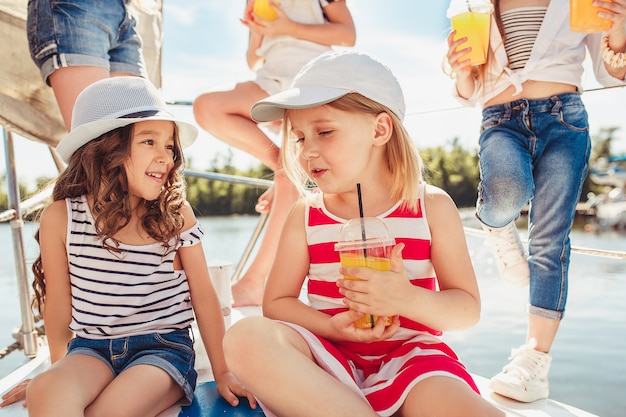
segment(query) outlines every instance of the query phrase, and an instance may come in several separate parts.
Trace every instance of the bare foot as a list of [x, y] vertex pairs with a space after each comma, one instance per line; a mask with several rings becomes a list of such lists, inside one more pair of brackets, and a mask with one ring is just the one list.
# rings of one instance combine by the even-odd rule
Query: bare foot
[[263, 281], [257, 282], [249, 282], [255, 280], [247, 279], [242, 279], [232, 285], [233, 307], [254, 306], [260, 306], [262, 303], [264, 286]]
[[272, 184], [259, 198], [255, 207], [255, 210], [259, 213], [266, 213], [270, 211], [272, 204], [274, 196], [274, 185]]

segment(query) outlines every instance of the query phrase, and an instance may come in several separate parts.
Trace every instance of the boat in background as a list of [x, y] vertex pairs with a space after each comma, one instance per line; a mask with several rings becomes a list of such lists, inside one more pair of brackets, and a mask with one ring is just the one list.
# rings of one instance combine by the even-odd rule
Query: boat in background
[[590, 176], [593, 182], [606, 187], [606, 191], [601, 194], [589, 196], [589, 204], [595, 211], [596, 219], [599, 226], [605, 228], [611, 227], [623, 230], [626, 230], [626, 155], [621, 155], [605, 158], [599, 158], [590, 171]]
[[616, 155], [608, 157], [604, 157], [598, 158], [590, 172], [591, 179], [597, 184], [602, 185], [606, 185], [618, 188], [622, 188], [626, 186], [626, 154], [624, 155]]

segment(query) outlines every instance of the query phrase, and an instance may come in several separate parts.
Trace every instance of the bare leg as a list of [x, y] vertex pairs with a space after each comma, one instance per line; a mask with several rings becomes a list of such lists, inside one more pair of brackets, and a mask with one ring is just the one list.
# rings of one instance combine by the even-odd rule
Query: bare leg
[[269, 193], [264, 195], [264, 202], [272, 207], [257, 254], [242, 278], [232, 287], [234, 306], [260, 305], [262, 301], [264, 285], [275, 256], [284, 219], [297, 197], [296, 189], [281, 172], [280, 149], [258, 126], [250, 117], [249, 112], [251, 105], [269, 95], [254, 82], [236, 84], [234, 90], [202, 94], [194, 102], [194, 115], [200, 126], [217, 138], [254, 156], [275, 172], [275, 182], [271, 202]]
[[306, 343], [298, 333], [284, 325], [263, 317], [249, 317], [241, 320], [232, 326], [226, 334], [224, 341], [224, 350], [228, 366], [246, 387], [277, 415], [293, 417], [304, 416], [311, 417], [320, 416], [349, 416], [372, 417], [377, 416], [364, 399], [345, 385], [330, 375], [316, 364]]
[[90, 356], [77, 354], [68, 356], [58, 361], [46, 371], [35, 377], [30, 383], [27, 389], [27, 400], [29, 415], [38, 417], [53, 416], [65, 416], [69, 417], [84, 416], [84, 411], [88, 405], [94, 401], [104, 388], [113, 380], [114, 376], [108, 367], [101, 361]]
[[258, 126], [250, 117], [250, 106], [269, 95], [254, 82], [244, 82], [236, 85], [233, 90], [218, 92], [205, 93], [196, 98], [193, 105], [195, 119], [202, 128], [220, 140], [228, 144], [244, 151], [255, 157], [275, 172], [280, 167], [279, 148]]
[[77, 97], [81, 93], [83, 89], [95, 82], [112, 76], [131, 75], [133, 74], [117, 73], [112, 74], [106, 69], [101, 67], [89, 66], [74, 66], [60, 68], [54, 71], [49, 77], [50, 84], [53, 89], [58, 105], [68, 131], [71, 129], [71, 119], [73, 107]]
[[261, 305], [262, 301], [265, 282], [275, 258], [284, 221], [297, 197], [297, 191], [293, 185], [286, 177], [283, 172], [279, 172], [275, 175], [274, 192], [274, 198], [265, 229], [258, 251], [254, 259], [240, 280], [233, 285], [232, 290], [234, 302], [232, 306]]
[[114, 379], [87, 409], [85, 413], [85, 417], [101, 417], [122, 415], [131, 416], [154, 416], [176, 403], [182, 397], [183, 393], [181, 389], [167, 373], [158, 367], [144, 364], [133, 366], [127, 369]]
[[536, 339], [537, 343], [536, 350], [546, 353], [550, 351], [553, 342], [556, 336], [560, 322], [559, 320], [553, 320], [534, 315], [529, 315], [527, 342], [532, 338]]
[[419, 382], [409, 393], [404, 403], [396, 415], [401, 417], [405, 416], [416, 417], [421, 416], [440, 417], [504, 417], [505, 413], [501, 411], [477, 394], [463, 382], [449, 377], [435, 376]]

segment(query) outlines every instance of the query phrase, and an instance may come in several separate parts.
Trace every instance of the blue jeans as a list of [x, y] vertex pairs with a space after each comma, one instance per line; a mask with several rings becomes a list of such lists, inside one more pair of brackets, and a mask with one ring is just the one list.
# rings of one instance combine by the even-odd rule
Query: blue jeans
[[586, 111], [578, 93], [565, 93], [548, 98], [532, 100], [522, 99], [501, 105], [490, 106], [484, 109], [481, 129], [479, 154], [481, 179], [478, 192], [477, 216], [481, 222], [491, 227], [502, 227], [515, 219], [526, 204], [530, 202], [529, 223], [530, 314], [560, 321], [563, 316], [567, 295], [567, 281], [570, 256], [570, 233], [584, 180], [587, 174], [591, 145]]
[[27, 30], [31, 57], [40, 70], [43, 79], [48, 83], [48, 76], [58, 68], [73, 66], [93, 66], [105, 68], [111, 72], [121, 72], [148, 77], [141, 51], [142, 42], [136, 28], [137, 21], [128, 9], [129, 0], [29, 0], [28, 5]]
[[78, 354], [87, 355], [99, 359], [107, 365], [114, 376], [135, 365], [144, 364], [155, 366], [166, 372], [180, 387], [184, 394], [183, 405], [188, 405], [192, 402], [197, 379], [197, 373], [194, 368], [195, 360], [195, 353], [189, 329], [181, 329], [166, 333], [155, 333], [110, 339], [88, 339], [81, 337], [76, 337], [70, 340], [67, 355]]

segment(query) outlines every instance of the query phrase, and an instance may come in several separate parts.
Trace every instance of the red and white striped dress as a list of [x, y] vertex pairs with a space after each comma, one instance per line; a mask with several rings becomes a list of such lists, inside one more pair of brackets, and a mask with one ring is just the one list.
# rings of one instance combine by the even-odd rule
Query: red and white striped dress
[[[440, 339], [442, 332], [402, 317], [401, 326], [393, 337], [384, 341], [369, 343], [346, 342], [342, 343], [331, 342], [315, 335], [300, 326], [289, 323], [283, 323], [298, 331], [306, 340], [320, 366], [364, 397], [380, 416], [391, 416], [401, 407], [412, 387], [426, 378], [433, 376], [448, 376], [466, 382], [474, 391], [479, 392], [473, 380], [452, 349]], [[313, 308], [333, 315], [346, 310], [335, 282], [341, 277], [339, 257], [334, 248], [341, 226], [347, 221], [327, 212], [320, 193], [314, 202], [307, 207], [305, 223], [311, 262], [308, 277], [308, 296], [310, 304]], [[424, 187], [422, 183], [419, 192], [419, 211], [415, 213], [401, 208], [399, 203], [377, 218], [385, 222], [396, 242], [406, 244], [403, 253], [404, 264], [413, 285], [437, 291], [438, 285], [430, 257], [430, 232], [423, 203]]]

